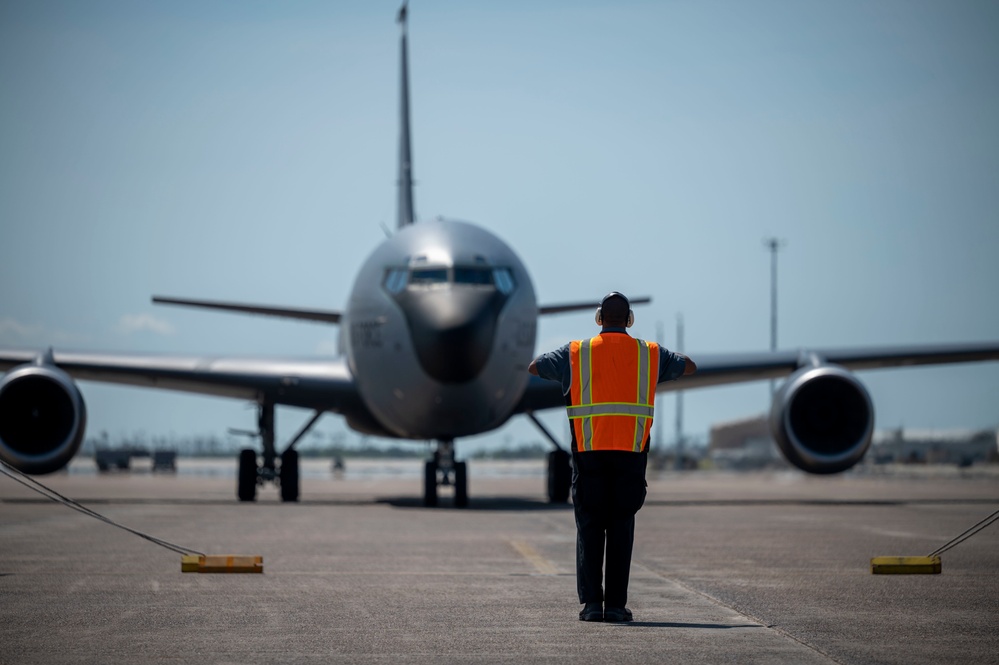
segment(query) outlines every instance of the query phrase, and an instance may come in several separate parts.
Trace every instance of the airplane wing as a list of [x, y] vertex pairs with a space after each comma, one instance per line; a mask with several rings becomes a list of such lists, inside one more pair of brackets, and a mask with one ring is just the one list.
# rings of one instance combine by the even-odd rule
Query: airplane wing
[[0, 349], [0, 373], [28, 363], [43, 361], [60, 369], [76, 379], [164, 389], [269, 402], [324, 411], [343, 412], [362, 407], [353, 378], [344, 359], [304, 359], [142, 355], [99, 353], [53, 352], [43, 354], [33, 351]]
[[[252, 400], [266, 400], [279, 404], [341, 413], [363, 408], [353, 378], [344, 359], [308, 359], [141, 355], [98, 353], [55, 352], [50, 362], [77, 379], [158, 388]], [[947, 344], [724, 354], [692, 355], [698, 366], [697, 374], [657, 385], [658, 392], [688, 389], [786, 377], [804, 367], [832, 364], [853, 370], [999, 360], [999, 342], [971, 344]], [[515, 413], [565, 406], [559, 383], [532, 376]], [[40, 356], [35, 350], [0, 350], [0, 371], [36, 361]]]
[[[582, 301], [584, 302], [564, 303], [545, 305], [539, 305], [538, 310], [539, 315], [559, 314], [580, 311], [594, 311], [601, 306], [600, 301]], [[629, 299], [630, 305], [643, 304], [647, 304], [651, 302], [651, 297], [638, 297]]]
[[[11, 387], [8, 401], [19, 407], [0, 414], [5, 460], [30, 473], [46, 473], [63, 467], [81, 445], [85, 424], [85, 406], [72, 378], [256, 400], [264, 412], [277, 404], [308, 408], [317, 411], [312, 423], [326, 410], [343, 414], [355, 429], [386, 434], [364, 405], [345, 360], [175, 356], [0, 350], [0, 370], [9, 371], [2, 383]], [[999, 343], [988, 343], [715, 355], [695, 355], [698, 373], [658, 386], [664, 391], [791, 376], [776, 397], [770, 420], [775, 439], [787, 459], [801, 469], [815, 473], [835, 473], [850, 468], [862, 458], [870, 443], [873, 426], [873, 405], [866, 391], [849, 370], [981, 361], [999, 359]], [[564, 401], [559, 384], [532, 376], [514, 414], [562, 406]], [[290, 495], [297, 499], [297, 485], [288, 482]], [[272, 431], [267, 457], [274, 458]]]
[[[923, 345], [856, 348], [722, 354], [691, 354], [698, 367], [696, 374], [657, 385], [657, 392], [663, 392], [762, 380], [783, 378], [805, 367], [814, 366], [837, 365], [848, 370], [863, 370], [911, 366], [999, 360], [999, 342]], [[565, 406], [560, 384], [532, 376], [522, 400], [516, 409], [518, 413]]]
[[[276, 474], [274, 436], [274, 405], [287, 405], [315, 410], [313, 418], [296, 436], [289, 448], [327, 411], [342, 414], [354, 430], [392, 437], [376, 420], [361, 399], [345, 359], [310, 359], [153, 355], [12, 350], [0, 349], [0, 391], [6, 395], [0, 406], [0, 459], [27, 473], [49, 473], [64, 467], [79, 449], [85, 432], [86, 407], [74, 379], [166, 389], [256, 401], [260, 408], [260, 427], [267, 473]], [[297, 500], [298, 488], [297, 475], [288, 475], [283, 486], [283, 500]], [[251, 501], [246, 485], [255, 490], [256, 484], [241, 480], [240, 498]], [[256, 481], [256, 466], [250, 461], [239, 467]]]
[[153, 304], [165, 304], [219, 310], [238, 313], [245, 313], [336, 324], [340, 323], [342, 316], [341, 312], [333, 310], [294, 308], [223, 301], [192, 299], [185, 299], [161, 296], [153, 296], [152, 300]]

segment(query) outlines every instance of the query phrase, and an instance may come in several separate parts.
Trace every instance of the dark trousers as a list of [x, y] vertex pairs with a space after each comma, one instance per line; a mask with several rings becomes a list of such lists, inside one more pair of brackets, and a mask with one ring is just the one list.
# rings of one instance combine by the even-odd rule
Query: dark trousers
[[[647, 454], [622, 451], [590, 451], [573, 454], [572, 494], [577, 530], [576, 566], [577, 570], [577, 589], [580, 603], [604, 601], [606, 607], [626, 607], [634, 535], [635, 515], [644, 503], [646, 492], [645, 474]], [[603, 586], [606, 555], [606, 594]]]

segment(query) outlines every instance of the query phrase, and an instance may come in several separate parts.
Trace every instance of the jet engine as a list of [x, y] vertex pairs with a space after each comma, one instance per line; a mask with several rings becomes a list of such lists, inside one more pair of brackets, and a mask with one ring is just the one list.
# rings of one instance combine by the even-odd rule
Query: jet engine
[[837, 473], [850, 468], [862, 459], [870, 444], [874, 425], [873, 404], [865, 387], [846, 369], [837, 365], [817, 364], [796, 370], [774, 397], [770, 415], [770, 425], [774, 438], [787, 460], [802, 470], [817, 474]]
[[35, 474], [51, 473], [64, 467], [77, 452], [84, 436], [86, 417], [85, 403], [80, 392], [70, 377], [60, 369], [46, 364], [32, 364], [15, 367], [0, 380], [0, 459], [23, 472]]

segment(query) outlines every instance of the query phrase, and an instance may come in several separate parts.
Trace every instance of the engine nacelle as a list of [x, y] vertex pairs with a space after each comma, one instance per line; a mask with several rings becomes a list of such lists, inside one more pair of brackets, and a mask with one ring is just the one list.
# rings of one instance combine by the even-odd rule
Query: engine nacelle
[[817, 474], [837, 473], [850, 468], [862, 459], [870, 444], [874, 426], [873, 404], [867, 391], [854, 375], [844, 368], [836, 365], [816, 365], [802, 368], [792, 374], [774, 397], [770, 415], [770, 426], [774, 438], [787, 460], [802, 470]]
[[0, 459], [25, 473], [38, 474], [51, 473], [66, 466], [79, 448], [85, 434], [86, 414], [85, 404], [80, 392], [68, 374], [53, 366], [45, 364], [30, 364], [14, 368], [0, 380]]

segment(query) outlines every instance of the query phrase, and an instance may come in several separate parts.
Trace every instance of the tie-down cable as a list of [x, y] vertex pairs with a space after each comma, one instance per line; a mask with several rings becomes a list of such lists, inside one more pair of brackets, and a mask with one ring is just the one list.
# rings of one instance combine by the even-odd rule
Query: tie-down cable
[[0, 472], [17, 482], [30, 489], [55, 502], [128, 532], [183, 556], [190, 555], [206, 556], [204, 553], [169, 542], [123, 525], [61, 494], [4, 462], [0, 459]]
[[993, 523], [999, 518], [999, 510], [997, 510], [990, 515], [968, 529], [964, 532], [927, 556], [937, 556], [963, 542]]

